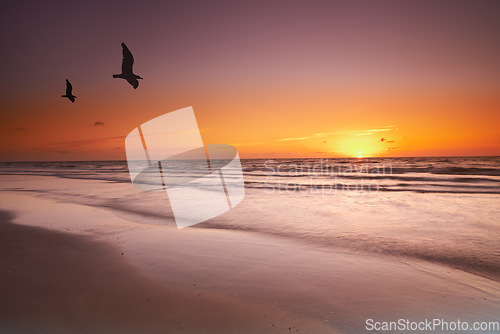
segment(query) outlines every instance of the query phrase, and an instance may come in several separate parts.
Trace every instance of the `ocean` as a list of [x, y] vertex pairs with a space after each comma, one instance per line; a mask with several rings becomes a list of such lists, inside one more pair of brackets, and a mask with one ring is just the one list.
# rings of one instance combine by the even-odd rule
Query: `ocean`
[[[434, 157], [430, 158], [298, 159], [249, 159], [241, 161], [244, 174], [246, 195], [244, 200], [229, 212], [189, 228], [221, 229], [245, 231], [293, 239], [317, 247], [333, 248], [344, 251], [395, 257], [419, 261], [429, 261], [460, 269], [495, 280], [500, 282], [500, 157]], [[74, 203], [106, 208], [121, 217], [140, 224], [149, 224], [175, 226], [166, 192], [146, 192], [135, 189], [130, 181], [126, 161], [85, 161], [81, 162], [0, 162], [1, 179], [12, 181], [0, 185], [2, 191], [22, 193]]]

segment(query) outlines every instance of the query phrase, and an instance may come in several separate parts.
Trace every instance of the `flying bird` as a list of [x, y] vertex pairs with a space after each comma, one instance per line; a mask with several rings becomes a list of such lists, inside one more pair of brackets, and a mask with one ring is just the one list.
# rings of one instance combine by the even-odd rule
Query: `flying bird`
[[112, 78], [121, 78], [126, 79], [128, 83], [132, 85], [135, 90], [138, 87], [139, 83], [137, 79], [143, 79], [143, 78], [133, 73], [133, 67], [134, 59], [132, 54], [125, 44], [121, 43], [123, 53], [122, 66], [122, 74], [114, 74]]
[[66, 93], [67, 94], [60, 96], [64, 98], [65, 97], [69, 99], [73, 104], [75, 101], [76, 95], [75, 97], [72, 93], [72, 86], [70, 82], [66, 78]]

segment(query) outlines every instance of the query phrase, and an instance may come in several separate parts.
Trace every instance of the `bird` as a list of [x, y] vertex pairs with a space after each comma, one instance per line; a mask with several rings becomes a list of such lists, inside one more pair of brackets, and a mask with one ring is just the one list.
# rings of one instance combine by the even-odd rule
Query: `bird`
[[121, 43], [123, 53], [122, 66], [122, 74], [114, 74], [112, 78], [121, 78], [126, 79], [128, 83], [132, 85], [135, 90], [138, 87], [139, 83], [137, 79], [143, 79], [143, 78], [133, 73], [133, 68], [134, 59], [132, 54], [125, 44], [126, 43]]
[[65, 97], [69, 99], [73, 104], [75, 101], [76, 95], [75, 97], [72, 93], [72, 86], [70, 82], [66, 78], [66, 93], [67, 94], [60, 96], [64, 98]]

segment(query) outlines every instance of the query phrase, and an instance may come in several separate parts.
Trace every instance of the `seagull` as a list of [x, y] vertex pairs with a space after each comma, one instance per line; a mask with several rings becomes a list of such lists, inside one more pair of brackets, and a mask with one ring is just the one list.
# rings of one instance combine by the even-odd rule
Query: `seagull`
[[134, 59], [132, 54], [125, 44], [121, 43], [123, 53], [122, 66], [122, 74], [114, 74], [112, 78], [122, 78], [132, 85], [135, 90], [138, 87], [139, 83], [137, 79], [143, 79], [143, 78], [133, 73], [133, 68]]
[[66, 78], [66, 94], [61, 96], [62, 97], [67, 97], [73, 104], [75, 101], [76, 96], [72, 95], [72, 86], [70, 82]]

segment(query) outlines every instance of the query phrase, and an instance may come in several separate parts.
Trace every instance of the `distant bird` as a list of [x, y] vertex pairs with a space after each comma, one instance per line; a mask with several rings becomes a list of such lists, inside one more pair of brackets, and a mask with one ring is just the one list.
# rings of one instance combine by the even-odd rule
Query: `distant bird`
[[113, 75], [113, 78], [122, 78], [132, 85], [135, 90], [138, 87], [139, 83], [137, 79], [143, 79], [143, 78], [133, 73], [133, 67], [134, 59], [132, 54], [125, 44], [121, 43], [123, 53], [122, 66], [122, 73]]
[[62, 98], [67, 97], [73, 104], [75, 101], [76, 96], [72, 95], [72, 86], [70, 82], [66, 79], [66, 94], [61, 96]]

